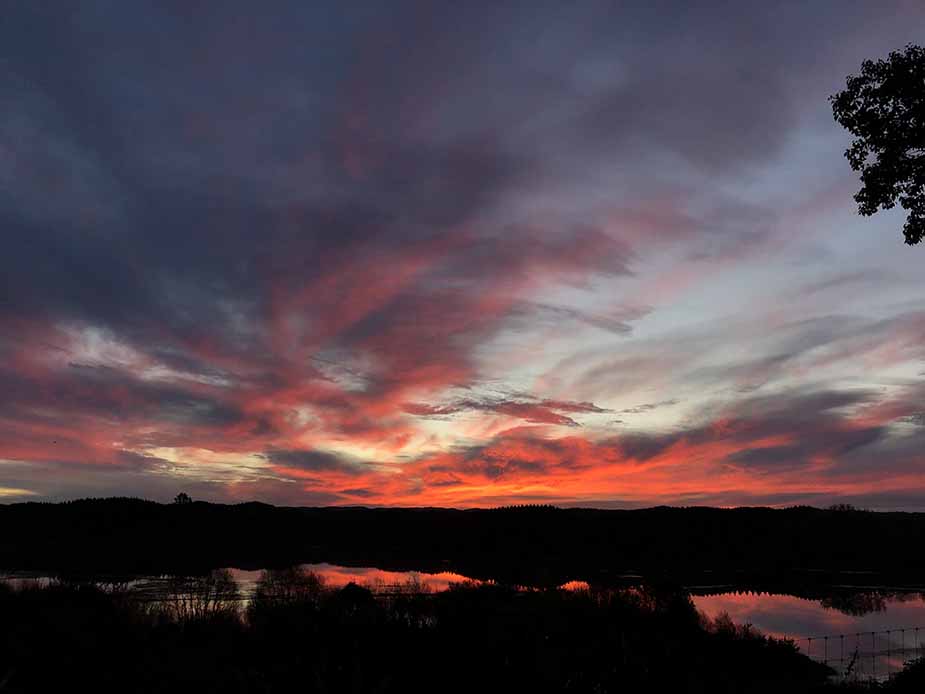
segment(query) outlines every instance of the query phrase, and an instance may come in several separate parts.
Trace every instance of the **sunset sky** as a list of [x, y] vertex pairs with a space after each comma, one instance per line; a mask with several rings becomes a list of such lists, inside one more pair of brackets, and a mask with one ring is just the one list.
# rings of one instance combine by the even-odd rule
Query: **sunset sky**
[[925, 248], [902, 244], [902, 210], [859, 218], [852, 196], [860, 186], [843, 155], [850, 138], [833, 120], [828, 99], [862, 63], [925, 38], [923, 2], [418, 2], [46, 2], [11, 0], [0, 22], [0, 502], [122, 495], [168, 500], [182, 490], [196, 499], [304, 504], [479, 506], [520, 503], [599, 506], [857, 504], [873, 508], [925, 509]]

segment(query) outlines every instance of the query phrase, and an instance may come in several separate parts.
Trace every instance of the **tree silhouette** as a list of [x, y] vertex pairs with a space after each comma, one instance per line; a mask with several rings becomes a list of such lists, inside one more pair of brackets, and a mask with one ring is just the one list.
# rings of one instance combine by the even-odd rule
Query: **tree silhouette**
[[830, 97], [835, 120], [856, 137], [845, 153], [852, 168], [860, 173], [862, 188], [854, 197], [861, 215], [869, 216], [881, 209], [891, 209], [898, 202], [908, 214], [904, 227], [905, 242], [910, 245], [918, 244], [925, 236], [925, 51], [922, 47], [910, 44], [902, 51], [893, 51], [887, 58], [876, 61], [867, 60], [862, 63], [860, 74], [848, 76], [846, 89]]
[[174, 504], [188, 504], [193, 502], [190, 496], [184, 492], [180, 492], [182, 493], [177, 494], [174, 500]]

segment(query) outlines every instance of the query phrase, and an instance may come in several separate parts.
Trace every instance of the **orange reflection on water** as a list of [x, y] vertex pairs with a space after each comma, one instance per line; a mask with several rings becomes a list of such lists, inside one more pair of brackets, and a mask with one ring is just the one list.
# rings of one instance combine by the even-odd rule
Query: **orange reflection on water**
[[[465, 583], [484, 583], [454, 572], [392, 571], [369, 567], [351, 567], [322, 563], [301, 565], [302, 569], [312, 572], [321, 577], [325, 585], [331, 587], [340, 587], [352, 582], [378, 592], [399, 588], [404, 589], [419, 587], [425, 591], [434, 592], [446, 590], [454, 584]], [[250, 571], [238, 569], [231, 569], [233, 575], [244, 595], [251, 595], [261, 577], [262, 571]]]
[[477, 583], [481, 582], [453, 572], [442, 572], [432, 573], [416, 571], [391, 571], [370, 567], [347, 567], [323, 563], [302, 565], [304, 569], [313, 571], [324, 579], [326, 586], [341, 586], [351, 582], [375, 589], [387, 589], [391, 587], [418, 584], [431, 591], [440, 591], [448, 589], [453, 584], [470, 582]]
[[[350, 567], [325, 563], [300, 565], [302, 569], [312, 572], [321, 577], [325, 585], [333, 588], [340, 587], [352, 582], [371, 589], [375, 592], [388, 592], [394, 588], [412, 592], [417, 588], [422, 588], [424, 592], [438, 592], [446, 590], [455, 584], [473, 584], [480, 585], [494, 582], [474, 579], [458, 573], [447, 571], [433, 573], [421, 571], [393, 571], [380, 569], [373, 567]], [[239, 587], [246, 596], [252, 594], [263, 572], [238, 569], [230, 569]], [[590, 590], [589, 582], [578, 580], [571, 580], [557, 587], [562, 590], [573, 591]], [[519, 586], [523, 590], [529, 590], [529, 586]]]
[[563, 590], [574, 591], [578, 591], [589, 590], [590, 586], [588, 582], [584, 581], [576, 580], [571, 580], [558, 587]]
[[725, 611], [738, 624], [751, 624], [767, 635], [797, 639], [809, 637], [920, 627], [925, 628], [925, 601], [918, 592], [903, 596], [890, 596], [883, 601], [883, 609], [857, 615], [847, 614], [834, 608], [823, 605], [821, 601], [787, 595], [743, 592], [701, 596], [694, 596], [694, 602], [698, 609], [712, 618]]

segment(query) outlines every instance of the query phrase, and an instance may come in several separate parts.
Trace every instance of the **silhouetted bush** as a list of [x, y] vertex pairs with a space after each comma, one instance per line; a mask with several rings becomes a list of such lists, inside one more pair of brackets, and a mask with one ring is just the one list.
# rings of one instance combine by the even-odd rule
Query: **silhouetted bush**
[[925, 658], [920, 658], [909, 664], [901, 671], [894, 676], [887, 684], [886, 688], [889, 692], [897, 694], [919, 694], [925, 691]]
[[[339, 589], [328, 588], [309, 571], [290, 569], [264, 572], [246, 611], [231, 607], [239, 599], [227, 587], [228, 574], [216, 573], [172, 581], [177, 594], [193, 586], [197, 597], [173, 596], [153, 608], [132, 591], [70, 582], [0, 591], [0, 678], [6, 692], [47, 692], [77, 689], [98, 692], [458, 692], [608, 692], [641, 691], [787, 693], [864, 690], [861, 684], [829, 684], [830, 669], [803, 656], [791, 642], [771, 638], [722, 616], [709, 620], [698, 613], [686, 592], [666, 585], [630, 589], [526, 590], [502, 585], [456, 586], [444, 592], [412, 594], [410, 587], [378, 594], [353, 583]], [[923, 667], [920, 662], [878, 689], [893, 692], [921, 691]]]
[[232, 621], [238, 618], [242, 598], [235, 580], [228, 569], [214, 570], [204, 576], [171, 576], [167, 582], [165, 599], [157, 605], [156, 610], [177, 622], [184, 623], [195, 621]]
[[828, 670], [799, 654], [791, 645], [721, 624], [706, 629], [686, 593], [666, 587], [649, 589], [527, 590], [498, 585], [458, 586], [440, 593], [413, 593], [410, 586], [378, 595], [356, 584], [329, 590], [311, 573], [296, 569], [264, 572], [246, 612], [232, 607], [239, 598], [227, 587], [228, 574], [219, 573], [171, 581], [169, 599], [153, 608], [129, 592], [75, 584], [0, 591], [0, 678], [8, 677], [5, 692], [40, 692], [79, 688], [99, 692], [232, 691], [404, 692], [447, 691], [615, 692], [666, 689], [709, 692], [811, 691], [823, 684]]

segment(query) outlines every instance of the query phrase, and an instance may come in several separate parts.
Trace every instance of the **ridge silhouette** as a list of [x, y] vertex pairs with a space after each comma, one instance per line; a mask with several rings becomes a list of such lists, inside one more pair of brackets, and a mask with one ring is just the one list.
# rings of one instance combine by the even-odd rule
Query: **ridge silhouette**
[[719, 509], [703, 507], [630, 510], [563, 509], [548, 506], [461, 510], [431, 508], [277, 507], [254, 502], [231, 505], [203, 503], [162, 504], [138, 499], [114, 498], [66, 502], [0, 505], [0, 527], [17, 529], [0, 535], [0, 568], [31, 569], [71, 572], [145, 574], [171, 572], [190, 574], [228, 566], [256, 569], [325, 562], [399, 570], [452, 571], [473, 578], [536, 586], [556, 586], [574, 579], [607, 582], [627, 573], [669, 578], [687, 585], [784, 582], [795, 578], [803, 588], [834, 583], [832, 575], [858, 571], [868, 584], [915, 581], [925, 576], [925, 555], [908, 549], [925, 544], [925, 513], [874, 513], [847, 508], [825, 510], [808, 507]]

